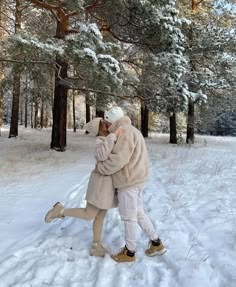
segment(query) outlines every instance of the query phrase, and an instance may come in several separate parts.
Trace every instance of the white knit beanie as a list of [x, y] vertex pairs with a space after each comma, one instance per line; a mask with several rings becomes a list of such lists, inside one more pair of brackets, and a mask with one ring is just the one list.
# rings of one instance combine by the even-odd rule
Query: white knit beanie
[[100, 121], [103, 119], [100, 117], [96, 117], [98, 118], [95, 118], [87, 123], [84, 128], [85, 128], [85, 130], [89, 132], [91, 135], [96, 136], [97, 136], [99, 131], [99, 127]]
[[111, 123], [113, 123], [118, 120], [124, 116], [124, 113], [120, 107], [112, 107], [114, 108], [109, 109], [111, 110], [105, 111], [104, 119]]

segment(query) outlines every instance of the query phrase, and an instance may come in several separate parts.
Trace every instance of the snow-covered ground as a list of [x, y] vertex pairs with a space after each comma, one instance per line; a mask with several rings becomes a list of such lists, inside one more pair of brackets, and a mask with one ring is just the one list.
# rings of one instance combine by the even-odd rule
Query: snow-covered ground
[[[94, 286], [109, 287], [145, 286], [166, 287], [236, 287], [236, 138], [224, 137], [198, 137], [195, 146], [174, 146], [168, 144], [168, 135], [156, 135], [146, 140], [150, 154], [152, 175], [144, 191], [144, 205], [168, 251], [164, 256], [148, 258], [144, 252], [148, 242], [147, 238], [138, 230], [137, 262], [120, 264], [111, 260], [108, 255], [104, 258], [89, 257], [89, 251], [92, 233], [91, 222], [68, 218], [49, 224], [44, 223], [45, 214], [57, 200], [69, 207], [85, 206], [84, 196], [89, 175], [94, 166], [93, 151], [94, 138], [80, 132], [75, 133], [68, 131], [68, 147], [65, 153], [56, 152], [49, 149], [51, 130], [38, 131], [29, 129], [20, 129], [18, 139], [8, 139], [8, 127], [4, 127], [0, 139], [0, 256], [0, 287], [39, 287], [43, 286], [58, 287], [90, 287]], [[124, 244], [123, 235], [123, 227], [116, 209], [111, 209], [106, 219], [104, 230], [104, 244], [116, 253]]]

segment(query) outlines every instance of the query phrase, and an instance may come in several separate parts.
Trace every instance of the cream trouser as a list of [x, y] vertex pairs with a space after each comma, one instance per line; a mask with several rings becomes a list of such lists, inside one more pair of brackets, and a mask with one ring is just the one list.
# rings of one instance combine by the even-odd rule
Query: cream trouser
[[63, 214], [65, 216], [74, 217], [83, 219], [88, 220], [93, 220], [94, 218], [93, 225], [93, 241], [100, 241], [102, 232], [104, 219], [106, 215], [107, 211], [108, 210], [102, 209], [100, 209], [89, 203], [88, 202], [86, 208], [72, 208], [64, 209]]
[[131, 188], [126, 191], [118, 191], [118, 205], [119, 211], [122, 221], [124, 221], [125, 231], [125, 237], [126, 247], [131, 251], [136, 251], [136, 234], [137, 222], [141, 228], [150, 240], [154, 240], [158, 238], [158, 236], [151, 221], [144, 211], [143, 206], [142, 192], [142, 188], [136, 187], [138, 188]]

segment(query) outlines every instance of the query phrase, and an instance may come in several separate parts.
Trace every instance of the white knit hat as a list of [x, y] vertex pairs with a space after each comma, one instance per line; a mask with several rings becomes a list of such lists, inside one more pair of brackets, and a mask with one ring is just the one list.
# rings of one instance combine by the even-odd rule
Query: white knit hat
[[99, 127], [100, 121], [103, 119], [100, 117], [96, 117], [98, 118], [95, 118], [87, 123], [84, 128], [85, 128], [85, 130], [89, 132], [91, 135], [96, 136], [97, 136], [99, 131]]
[[111, 110], [105, 111], [104, 119], [111, 123], [113, 123], [118, 120], [124, 116], [124, 113], [120, 107], [112, 107], [114, 108], [109, 109]]

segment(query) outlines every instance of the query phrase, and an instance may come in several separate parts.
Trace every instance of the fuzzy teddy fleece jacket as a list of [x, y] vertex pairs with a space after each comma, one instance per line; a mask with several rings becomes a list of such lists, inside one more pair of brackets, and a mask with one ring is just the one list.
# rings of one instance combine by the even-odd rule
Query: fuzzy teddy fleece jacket
[[132, 126], [129, 117], [125, 116], [112, 124], [109, 129], [109, 132], [113, 132], [119, 128], [123, 128], [125, 132], [119, 136], [115, 145], [112, 151], [107, 160], [98, 163], [97, 166], [99, 172], [104, 175], [112, 175], [113, 185], [119, 190], [123, 190], [135, 186], [143, 185], [148, 178], [149, 174], [149, 161], [148, 154], [145, 142], [143, 137], [139, 130]]

